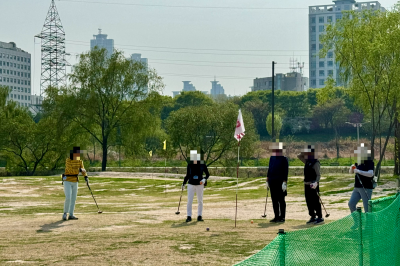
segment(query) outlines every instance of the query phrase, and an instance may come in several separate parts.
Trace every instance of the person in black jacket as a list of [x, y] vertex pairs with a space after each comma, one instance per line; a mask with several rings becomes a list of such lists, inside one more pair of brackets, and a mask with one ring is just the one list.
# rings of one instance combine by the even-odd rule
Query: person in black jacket
[[275, 217], [269, 222], [275, 223], [278, 222], [285, 222], [286, 207], [285, 196], [287, 196], [287, 187], [288, 171], [289, 165], [287, 157], [283, 157], [283, 143], [273, 143], [270, 148], [272, 151], [272, 155], [270, 158], [268, 171], [267, 175], [266, 186], [267, 189], [270, 188], [272, 203]]
[[305, 197], [309, 213], [311, 217], [307, 224], [320, 224], [324, 223], [324, 219], [322, 217], [322, 212], [321, 205], [319, 197], [319, 182], [321, 177], [320, 174], [320, 163], [317, 158], [318, 153], [314, 145], [308, 145], [303, 152], [298, 155], [298, 158], [305, 164], [304, 171], [304, 181]]
[[357, 203], [362, 199], [364, 207], [364, 211], [368, 213], [368, 201], [372, 199], [374, 173], [374, 163], [371, 157], [371, 151], [362, 143], [355, 152], [357, 155], [357, 164], [351, 166], [348, 173], [355, 174], [355, 180], [354, 189], [352, 193], [351, 197], [348, 203], [351, 213], [355, 211]]
[[[187, 167], [187, 173], [184, 179], [182, 186], [182, 191], [184, 188], [186, 183], [188, 183], [188, 192], [187, 213], [187, 217], [186, 222], [190, 222], [192, 214], [192, 205], [195, 192], [196, 193], [198, 202], [198, 210], [197, 215], [198, 213], [197, 221], [204, 221], [202, 217], [203, 205], [203, 194], [204, 188], [207, 184], [207, 180], [210, 176], [207, 168], [203, 161], [200, 161], [200, 154], [198, 154], [196, 150], [190, 150], [190, 162]], [[205, 176], [202, 175], [205, 174]]]

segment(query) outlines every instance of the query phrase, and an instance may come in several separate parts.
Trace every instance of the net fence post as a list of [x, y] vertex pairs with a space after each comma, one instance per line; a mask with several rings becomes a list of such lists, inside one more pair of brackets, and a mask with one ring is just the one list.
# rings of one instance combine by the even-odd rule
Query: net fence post
[[278, 235], [282, 236], [282, 241], [280, 242], [279, 251], [279, 256], [280, 266], [285, 266], [286, 248], [285, 242], [285, 238], [286, 232], [285, 234], [284, 229], [279, 229]]
[[372, 200], [369, 200], [368, 203], [368, 214], [366, 214], [367, 216], [367, 224], [366, 228], [369, 228], [368, 232], [368, 236], [367, 238], [369, 242], [368, 244], [369, 246], [369, 255], [370, 265], [375, 265], [375, 259], [376, 257], [374, 245], [375, 243], [374, 222], [373, 205]]
[[360, 245], [359, 252], [359, 265], [362, 266], [363, 266], [363, 242], [362, 225], [362, 220], [361, 207], [357, 207], [357, 211], [358, 215], [357, 214], [359, 221], [359, 226], [360, 238], [360, 242], [359, 247]]

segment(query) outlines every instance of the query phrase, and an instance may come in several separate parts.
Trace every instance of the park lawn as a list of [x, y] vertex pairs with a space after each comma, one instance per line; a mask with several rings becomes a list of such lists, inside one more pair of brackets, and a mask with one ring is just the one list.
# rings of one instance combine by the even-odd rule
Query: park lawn
[[[25, 262], [35, 265], [203, 265], [231, 265], [248, 257], [260, 250], [274, 238], [280, 228], [290, 231], [307, 228], [304, 224], [308, 218], [304, 201], [302, 177], [290, 177], [289, 182], [288, 211], [286, 224], [272, 224], [267, 221], [273, 217], [270, 202], [267, 211], [268, 219], [262, 219], [266, 193], [264, 178], [244, 178], [239, 180], [238, 191], [238, 221], [235, 229], [235, 198], [237, 186], [235, 178], [211, 178], [204, 197], [204, 222], [184, 223], [186, 212], [186, 191], [183, 196], [179, 215], [175, 215], [178, 203], [182, 178], [164, 178], [160, 174], [147, 178], [123, 178], [91, 177], [91, 187], [103, 214], [98, 214], [91, 195], [83, 182], [80, 183], [76, 208], [77, 221], [61, 221], [64, 194], [59, 177], [0, 177], [0, 218], [2, 225], [0, 229], [0, 265], [18, 265]], [[331, 219], [338, 219], [348, 214], [346, 206], [353, 179], [352, 175], [332, 176], [322, 178], [321, 195], [332, 214]], [[395, 188], [386, 187], [380, 192], [381, 196], [395, 192]], [[382, 184], [390, 184], [394, 182], [391, 177], [382, 178]], [[193, 209], [194, 217], [197, 212], [197, 202], [195, 198]]]

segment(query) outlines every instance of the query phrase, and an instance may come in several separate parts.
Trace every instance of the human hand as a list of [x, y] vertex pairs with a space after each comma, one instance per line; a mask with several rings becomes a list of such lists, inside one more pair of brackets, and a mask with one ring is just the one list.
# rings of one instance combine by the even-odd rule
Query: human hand
[[269, 187], [269, 185], [268, 180], [265, 184], [266, 189], [270, 188]]
[[181, 189], [184, 190], [185, 188], [185, 184], [182, 184]]
[[359, 170], [358, 169], [354, 169], [354, 173], [357, 174], [359, 173]]
[[200, 185], [204, 185], [205, 183], [205, 179], [203, 179], [200, 181]]
[[311, 182], [310, 186], [312, 189], [316, 189], [318, 185], [318, 183], [316, 182], [312, 183]]
[[283, 182], [282, 186], [282, 190], [284, 193], [287, 189], [287, 183], [285, 182]]
[[89, 183], [89, 180], [87, 176], [84, 177], [86, 183]]

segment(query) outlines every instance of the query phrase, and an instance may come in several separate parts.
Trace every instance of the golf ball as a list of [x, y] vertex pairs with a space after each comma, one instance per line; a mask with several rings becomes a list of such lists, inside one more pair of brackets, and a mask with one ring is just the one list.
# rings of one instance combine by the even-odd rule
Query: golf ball
[[251, 220], [251, 224], [253, 224], [253, 220]]
[[209, 231], [210, 230], [207, 226], [206, 230]]

